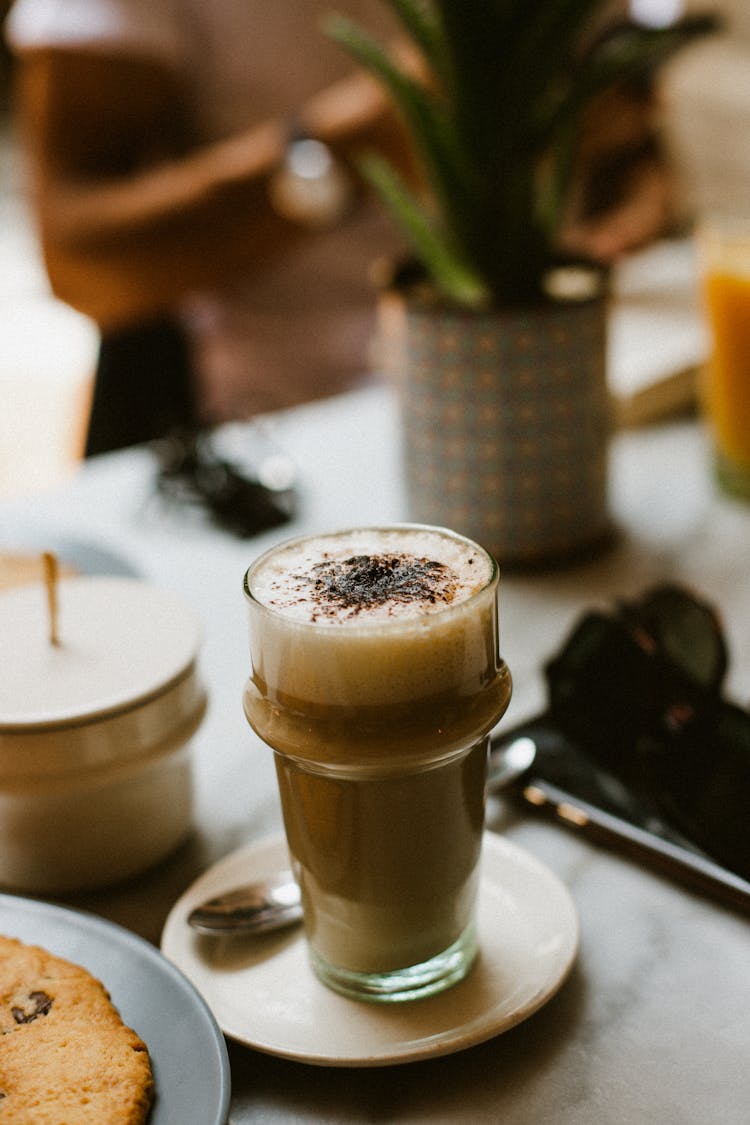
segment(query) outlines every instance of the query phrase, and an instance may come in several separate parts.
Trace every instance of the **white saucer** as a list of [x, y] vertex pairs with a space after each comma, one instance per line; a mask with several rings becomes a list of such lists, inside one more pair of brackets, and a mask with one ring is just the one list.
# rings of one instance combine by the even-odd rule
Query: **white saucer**
[[193, 982], [208, 1004], [223, 1031], [234, 1040], [267, 1053], [312, 1064], [347, 1067], [388, 1065], [443, 1055], [475, 1045], [513, 1027], [539, 1009], [557, 991], [571, 968], [577, 950], [579, 929], [576, 909], [567, 889], [547, 867], [505, 838], [487, 832], [484, 839], [479, 914], [480, 958], [466, 979], [443, 993], [425, 1000], [388, 1005], [355, 1001], [336, 994], [317, 980], [310, 967], [302, 927], [262, 937], [218, 938], [200, 936], [190, 929], [185, 918], [195, 905], [242, 882], [264, 877], [289, 863], [284, 837], [274, 837], [238, 849], [204, 873], [176, 903], [165, 922], [161, 951]]

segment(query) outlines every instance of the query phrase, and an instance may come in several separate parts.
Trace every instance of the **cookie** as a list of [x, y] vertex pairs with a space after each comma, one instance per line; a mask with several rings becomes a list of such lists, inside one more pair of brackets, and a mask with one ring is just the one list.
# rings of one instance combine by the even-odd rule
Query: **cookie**
[[0, 936], [0, 1122], [4, 1125], [128, 1125], [143, 1125], [148, 1118], [155, 1088], [147, 1046], [134, 1031], [124, 1025], [103, 984], [83, 968], [36, 946], [26, 945], [16, 939]]

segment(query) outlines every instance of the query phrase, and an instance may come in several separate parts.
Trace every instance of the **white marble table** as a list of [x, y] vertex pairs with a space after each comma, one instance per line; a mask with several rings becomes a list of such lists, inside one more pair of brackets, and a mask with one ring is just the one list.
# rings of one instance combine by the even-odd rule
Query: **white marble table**
[[[499, 798], [489, 800], [488, 824], [547, 863], [570, 889], [580, 915], [581, 947], [574, 970], [558, 995], [527, 1022], [481, 1046], [444, 1058], [379, 1070], [311, 1068], [230, 1044], [233, 1084], [232, 1124], [378, 1121], [526, 1125], [743, 1125], [750, 1117], [750, 935], [747, 920]], [[55, 494], [0, 507], [0, 537], [88, 540], [125, 558], [143, 575], [183, 595], [201, 615], [205, 633], [201, 663], [212, 701], [196, 743], [196, 828], [193, 838], [161, 867], [127, 885], [65, 900], [125, 925], [156, 943], [172, 903], [201, 870], [239, 845], [276, 831], [281, 824], [271, 757], [244, 722], [239, 697], [248, 670], [241, 579], [250, 558], [283, 535], [350, 523], [405, 518], [400, 480], [394, 404], [386, 388], [369, 387], [350, 395], [283, 414], [273, 420], [273, 438], [300, 464], [300, 516], [293, 526], [244, 542], [182, 518], [153, 499], [154, 461], [148, 449], [131, 450], [97, 459]], [[500, 592], [502, 652], [514, 672], [515, 692], [508, 722], [532, 715], [544, 700], [540, 664], [558, 645], [583, 607], [638, 592], [656, 579], [675, 578], [692, 584], [711, 597], [724, 613], [732, 660], [728, 689], [742, 703], [750, 698], [750, 508], [721, 497], [712, 484], [705, 436], [700, 425], [688, 420], [618, 435], [612, 449], [612, 507], [622, 535], [613, 550], [586, 564], [546, 576], [504, 576]]]

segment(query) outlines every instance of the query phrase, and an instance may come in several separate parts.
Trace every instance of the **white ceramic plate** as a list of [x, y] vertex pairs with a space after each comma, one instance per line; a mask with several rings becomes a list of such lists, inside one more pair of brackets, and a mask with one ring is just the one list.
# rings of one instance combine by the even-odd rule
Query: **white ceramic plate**
[[579, 929], [576, 910], [567, 889], [547, 867], [508, 840], [486, 832], [484, 841], [479, 913], [480, 958], [466, 979], [442, 994], [417, 1002], [386, 1005], [355, 1001], [336, 994], [317, 980], [309, 966], [302, 928], [260, 937], [207, 938], [192, 931], [185, 920], [191, 908], [201, 901], [245, 881], [261, 878], [288, 864], [285, 840], [279, 836], [243, 847], [204, 873], [173, 906], [162, 934], [162, 951], [189, 977], [207, 1001], [224, 1032], [241, 1043], [278, 1056], [325, 1066], [383, 1066], [448, 1054], [475, 1045], [513, 1027], [539, 1009], [561, 986], [576, 956]]
[[149, 943], [121, 927], [94, 916], [38, 901], [5, 894], [0, 895], [0, 933], [44, 948], [82, 966], [103, 982], [125, 1023], [137, 1032], [148, 1046], [155, 1078], [156, 1100], [148, 1125], [225, 1125], [230, 1103], [230, 1074], [226, 1045], [212, 1014], [188, 980]]

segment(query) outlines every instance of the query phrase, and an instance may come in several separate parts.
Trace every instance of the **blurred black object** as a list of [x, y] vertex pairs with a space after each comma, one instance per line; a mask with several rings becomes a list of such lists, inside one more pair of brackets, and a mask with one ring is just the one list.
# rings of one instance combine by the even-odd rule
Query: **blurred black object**
[[175, 429], [197, 427], [199, 417], [190, 345], [184, 328], [177, 317], [165, 316], [141, 324], [103, 332], [100, 344], [85, 451], [87, 457], [161, 438]]
[[729, 659], [720, 619], [712, 607], [682, 586], [665, 585], [654, 588], [637, 601], [619, 603], [612, 614], [590, 612], [578, 623], [560, 652], [545, 667], [551, 721], [635, 800], [649, 803], [670, 826], [731, 870], [750, 880], [750, 713], [722, 699], [722, 687]]
[[158, 460], [157, 489], [160, 496], [175, 504], [201, 510], [217, 526], [241, 538], [248, 538], [284, 524], [294, 517], [295, 495], [289, 474], [275, 484], [264, 480], [262, 459], [252, 471], [219, 453], [211, 433], [201, 430], [183, 430], [170, 435], [155, 445]]
[[560, 652], [545, 666], [550, 708], [541, 722], [568, 740], [568, 751], [547, 764], [559, 775], [553, 780], [587, 798], [667, 837], [682, 838], [745, 879], [750, 879], [750, 713], [721, 697], [729, 657], [720, 620], [714, 609], [687, 589], [667, 584], [649, 591], [639, 600], [620, 603], [612, 614], [589, 612], [578, 622]]

